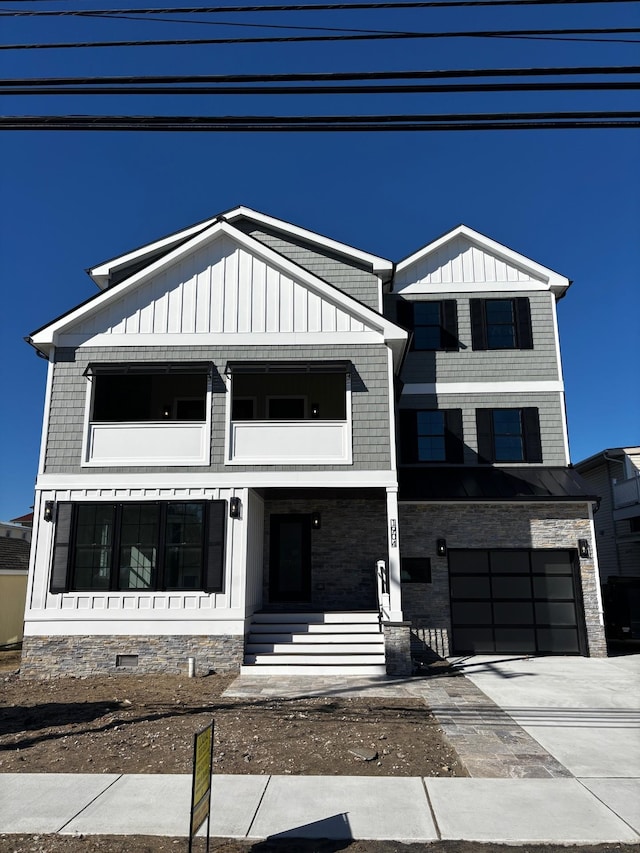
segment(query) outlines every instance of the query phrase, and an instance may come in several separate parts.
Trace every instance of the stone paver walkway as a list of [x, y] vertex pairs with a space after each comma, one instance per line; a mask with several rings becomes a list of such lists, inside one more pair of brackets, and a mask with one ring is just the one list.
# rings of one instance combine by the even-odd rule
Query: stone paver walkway
[[332, 676], [239, 676], [225, 691], [224, 696], [243, 698], [266, 697], [291, 699], [320, 697], [381, 698], [412, 698], [422, 700], [430, 709], [471, 777], [484, 778], [546, 778], [571, 777], [571, 773], [478, 688], [454, 669], [432, 675], [428, 674], [409, 678]]

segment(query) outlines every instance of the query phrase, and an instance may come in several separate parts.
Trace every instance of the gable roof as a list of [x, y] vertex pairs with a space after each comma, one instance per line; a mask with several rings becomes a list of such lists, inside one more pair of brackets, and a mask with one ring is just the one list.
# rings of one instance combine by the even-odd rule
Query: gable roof
[[98, 313], [122, 302], [125, 297], [157, 278], [186, 258], [220, 240], [230, 241], [284, 274], [367, 327], [382, 335], [393, 351], [395, 360], [398, 364], [408, 337], [407, 332], [378, 313], [259, 241], [241, 231], [223, 219], [216, 219], [211, 225], [192, 232], [188, 238], [175, 241], [170, 248], [159, 255], [152, 253], [147, 254], [147, 258], [154, 258], [143, 267], [138, 263], [130, 276], [97, 294], [86, 302], [32, 333], [28, 340], [37, 349], [46, 352], [58, 342], [60, 336], [80, 326]]
[[260, 212], [241, 205], [133, 250], [103, 262], [87, 270], [88, 274], [101, 289], [107, 289], [113, 282], [114, 278], [120, 280], [127, 275], [128, 268], [132, 267], [131, 273], [150, 262], [158, 259], [173, 251], [177, 247], [219, 222], [232, 223], [239, 219], [247, 219], [305, 241], [357, 262], [371, 267], [372, 271], [385, 280], [390, 280], [393, 270], [393, 263], [388, 260]]
[[397, 264], [393, 290], [398, 291], [418, 282], [428, 285], [435, 283], [440, 290], [448, 284], [462, 285], [478, 282], [496, 282], [513, 283], [515, 288], [522, 286], [518, 283], [530, 281], [548, 288], [560, 299], [571, 284], [569, 279], [484, 235], [465, 225], [460, 224], [404, 259]]
[[25, 573], [28, 571], [30, 550], [30, 542], [21, 539], [0, 537], [0, 570], [7, 571], [17, 571]]

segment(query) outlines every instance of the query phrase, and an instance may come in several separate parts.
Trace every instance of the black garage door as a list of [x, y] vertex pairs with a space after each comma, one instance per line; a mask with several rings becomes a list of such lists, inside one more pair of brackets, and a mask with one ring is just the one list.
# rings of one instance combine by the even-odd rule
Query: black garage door
[[453, 650], [455, 654], [482, 653], [521, 654], [525, 653], [552, 654], [587, 654], [578, 578], [579, 563], [576, 552], [568, 550], [546, 550], [449, 550], [449, 562], [452, 616]]

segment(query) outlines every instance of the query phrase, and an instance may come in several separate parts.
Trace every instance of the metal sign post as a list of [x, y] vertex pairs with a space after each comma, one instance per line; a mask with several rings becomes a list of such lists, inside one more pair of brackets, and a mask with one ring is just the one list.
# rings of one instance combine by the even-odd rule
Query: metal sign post
[[193, 770], [189, 842], [188, 853], [192, 853], [193, 839], [205, 820], [207, 824], [206, 835], [206, 853], [209, 853], [210, 816], [211, 796], [211, 781], [213, 760], [214, 720], [210, 724], [194, 735], [194, 747]]

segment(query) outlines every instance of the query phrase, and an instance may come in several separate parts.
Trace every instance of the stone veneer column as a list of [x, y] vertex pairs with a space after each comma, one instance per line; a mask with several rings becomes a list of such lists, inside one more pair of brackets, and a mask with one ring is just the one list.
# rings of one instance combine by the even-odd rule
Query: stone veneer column
[[410, 630], [411, 622], [389, 622], [383, 624], [385, 643], [386, 671], [388, 676], [410, 676], [412, 672]]

